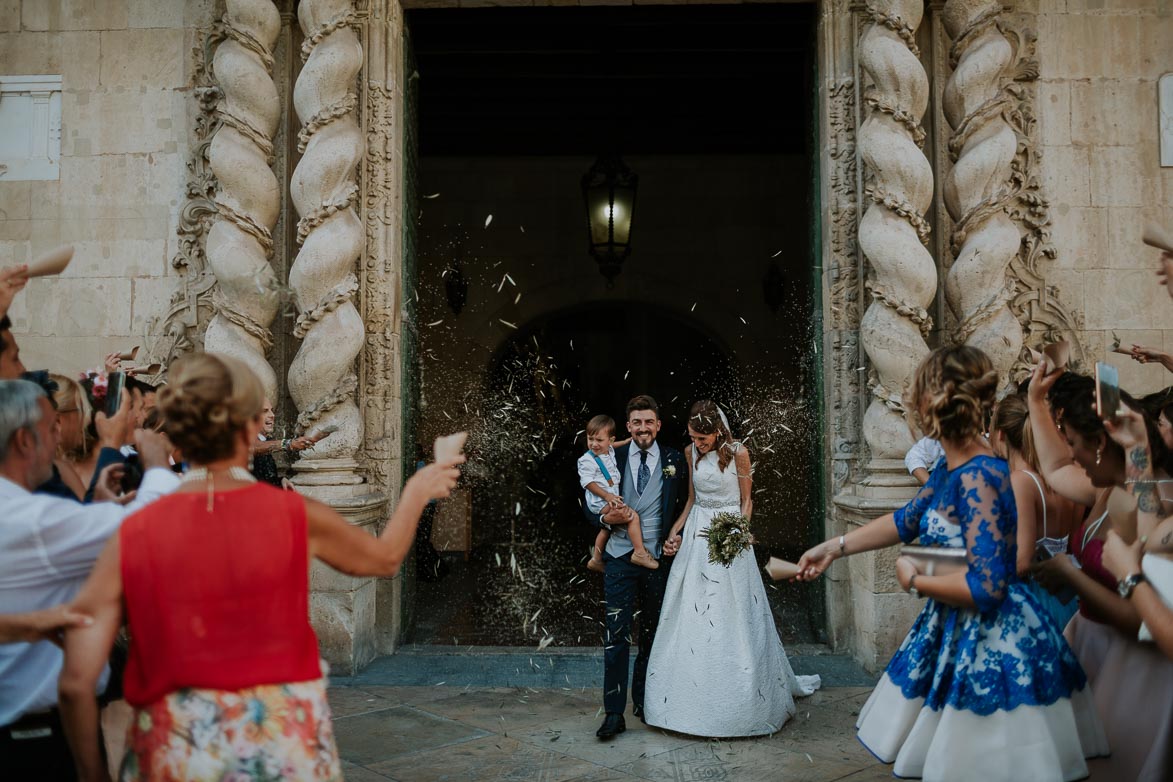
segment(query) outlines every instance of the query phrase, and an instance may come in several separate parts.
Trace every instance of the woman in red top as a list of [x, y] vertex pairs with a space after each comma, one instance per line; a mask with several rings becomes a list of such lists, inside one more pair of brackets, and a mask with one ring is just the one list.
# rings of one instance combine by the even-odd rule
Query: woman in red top
[[326, 683], [308, 613], [309, 566], [312, 557], [355, 576], [394, 576], [412, 545], [419, 516], [429, 500], [447, 496], [456, 482], [462, 457], [419, 470], [405, 485], [398, 506], [378, 538], [351, 524], [326, 505], [258, 482], [247, 471], [250, 450], [262, 425], [263, 389], [246, 365], [226, 357], [198, 354], [176, 361], [157, 401], [168, 433], [192, 466], [177, 491], [129, 517], [103, 552], [74, 606], [95, 618], [92, 626], [67, 632], [66, 659], [59, 685], [61, 714], [82, 781], [108, 779], [99, 744], [95, 684], [104, 667], [117, 631], [125, 618], [132, 639], [124, 683], [125, 698], [135, 709], [119, 777], [123, 780], [216, 780], [227, 779], [342, 780], [326, 697]]

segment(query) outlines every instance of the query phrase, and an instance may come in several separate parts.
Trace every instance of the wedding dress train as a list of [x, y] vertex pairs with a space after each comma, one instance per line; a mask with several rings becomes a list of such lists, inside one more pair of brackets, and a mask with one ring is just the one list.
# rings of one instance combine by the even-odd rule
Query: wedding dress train
[[693, 471], [695, 501], [682, 533], [682, 544], [671, 567], [647, 676], [644, 716], [648, 724], [686, 734], [709, 737], [765, 736], [776, 732], [796, 711], [794, 696], [811, 695], [820, 684], [818, 676], [795, 676], [782, 646], [752, 549], [742, 552], [728, 568], [708, 562], [708, 544], [702, 534], [717, 513], [741, 511], [736, 463], [732, 459], [723, 472], [719, 469], [716, 453], [705, 454]]

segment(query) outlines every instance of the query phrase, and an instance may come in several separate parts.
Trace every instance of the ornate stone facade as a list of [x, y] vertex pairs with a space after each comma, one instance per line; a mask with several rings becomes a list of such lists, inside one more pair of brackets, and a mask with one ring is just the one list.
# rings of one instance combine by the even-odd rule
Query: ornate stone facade
[[[405, 355], [414, 340], [405, 313], [405, 72], [403, 6], [396, 0], [304, 0], [299, 4], [307, 58], [298, 75], [291, 0], [194, 0], [163, 3], [113, 0], [57, 20], [26, 1], [14, 20], [0, 18], [0, 64], [7, 73], [63, 73], [61, 182], [0, 182], [0, 266], [65, 241], [79, 242], [79, 258], [62, 279], [34, 281], [11, 313], [27, 364], [77, 371], [108, 349], [155, 343], [155, 356], [167, 359], [204, 345], [217, 346], [287, 375], [303, 427], [339, 426], [304, 464], [299, 480], [374, 532], [385, 517], [383, 494], [394, 499], [404, 473]], [[1173, 345], [1173, 314], [1154, 292], [1147, 257], [1135, 241], [1144, 220], [1173, 220], [1173, 169], [1160, 169], [1154, 146], [1156, 78], [1173, 68], [1170, 19], [1143, 0], [1126, 0], [1087, 10], [1047, 3], [1004, 8], [987, 0], [821, 0], [818, 23], [824, 332], [821, 347], [825, 396], [827, 535], [840, 533], [902, 503], [912, 488], [898, 461], [908, 441], [900, 400], [913, 367], [929, 347], [954, 338], [981, 345], [1018, 379], [1017, 346], [1068, 338], [1084, 362], [1097, 358], [1117, 328], [1122, 341]], [[830, 569], [828, 593], [829, 641], [874, 667], [884, 663], [916, 607], [892, 580], [891, 552], [854, 557]], [[404, 580], [353, 579], [315, 566], [313, 613], [325, 651], [339, 672], [351, 670], [397, 642], [408, 586]], [[1167, 384], [1162, 370], [1118, 358], [1125, 386], [1141, 393]], [[292, 290], [300, 316], [275, 307]], [[289, 282], [284, 281], [297, 238], [302, 241]], [[301, 224], [281, 195], [287, 181]], [[302, 133], [282, 116], [293, 103]], [[284, 15], [283, 34], [274, 27], [274, 8]], [[265, 362], [265, 344], [270, 329], [275, 346]]]

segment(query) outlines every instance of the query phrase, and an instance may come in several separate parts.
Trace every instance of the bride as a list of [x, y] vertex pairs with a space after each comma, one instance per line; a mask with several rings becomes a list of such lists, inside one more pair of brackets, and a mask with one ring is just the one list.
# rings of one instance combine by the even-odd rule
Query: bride
[[647, 676], [645, 723], [681, 733], [709, 737], [765, 736], [776, 732], [795, 712], [794, 696], [810, 695], [820, 684], [818, 676], [796, 677], [781, 645], [752, 549], [740, 553], [729, 568], [708, 561], [708, 544], [702, 534], [718, 512], [739, 512], [748, 518], [752, 512], [750, 455], [747, 449], [732, 439], [726, 419], [715, 403], [705, 400], [693, 404], [687, 424], [692, 445], [685, 453], [690, 467], [690, 498], [665, 542], [665, 554], [676, 553], [669, 575]]

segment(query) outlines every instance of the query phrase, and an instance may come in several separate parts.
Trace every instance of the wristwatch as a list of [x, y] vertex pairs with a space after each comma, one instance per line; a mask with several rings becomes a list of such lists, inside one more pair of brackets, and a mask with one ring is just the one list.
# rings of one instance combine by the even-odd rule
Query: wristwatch
[[1120, 596], [1125, 599], [1130, 598], [1136, 586], [1147, 581], [1147, 579], [1144, 573], [1138, 572], [1127, 576], [1119, 581], [1117, 586], [1117, 590]]

